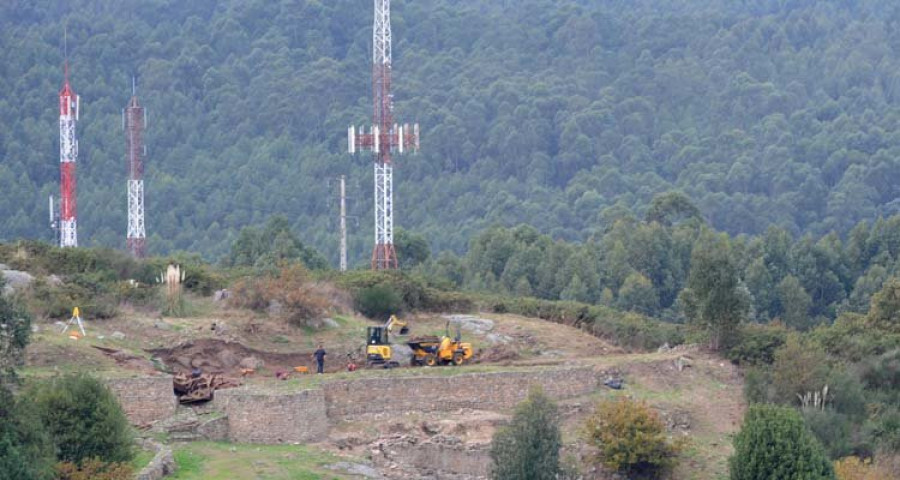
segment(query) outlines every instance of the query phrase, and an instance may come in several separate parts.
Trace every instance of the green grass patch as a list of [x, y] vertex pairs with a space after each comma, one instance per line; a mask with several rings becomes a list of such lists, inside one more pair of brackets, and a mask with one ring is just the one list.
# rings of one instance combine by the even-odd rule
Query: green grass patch
[[134, 472], [138, 472], [142, 469], [147, 466], [154, 457], [155, 453], [147, 450], [141, 449], [137, 451], [135, 456], [131, 463], [134, 468]]
[[172, 452], [177, 466], [176, 473], [169, 478], [176, 479], [180, 479], [203, 478], [203, 474], [204, 464], [206, 463], [207, 457], [194, 451], [194, 449], [179, 449]]
[[178, 446], [174, 453], [178, 469], [175, 475], [167, 478], [182, 480], [221, 480], [244, 479], [292, 480], [344, 479], [351, 478], [325, 469], [324, 466], [342, 460], [334, 455], [301, 445], [254, 445], [211, 442], [197, 442]]

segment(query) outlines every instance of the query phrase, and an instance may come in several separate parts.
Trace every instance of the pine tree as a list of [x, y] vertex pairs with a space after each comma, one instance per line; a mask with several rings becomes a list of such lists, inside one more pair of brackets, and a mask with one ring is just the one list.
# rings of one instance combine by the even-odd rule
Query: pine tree
[[729, 462], [731, 480], [754, 480], [783, 479], [824, 480], [835, 479], [833, 468], [822, 446], [806, 427], [800, 414], [793, 408], [768, 405], [752, 405], [746, 413], [743, 426], [733, 441], [735, 451]]
[[494, 464], [492, 477], [496, 480], [554, 480], [560, 472], [559, 459], [559, 451], [561, 444], [558, 412], [555, 403], [538, 388], [531, 390], [526, 400], [519, 404], [509, 425], [498, 430], [493, 437], [490, 454]]
[[[30, 315], [20, 306], [0, 294], [0, 386], [14, 380], [15, 376], [14, 368], [22, 362], [24, 349], [29, 340], [31, 320]], [[4, 290], [5, 281], [0, 273], [0, 292]]]
[[98, 458], [105, 462], [127, 462], [133, 458], [133, 438], [129, 423], [117, 400], [109, 389], [97, 379], [83, 375], [69, 375], [47, 381], [36, 386], [27, 395], [36, 405], [40, 419], [45, 426], [57, 450], [58, 460], [77, 463], [90, 458]]
[[53, 447], [48, 438], [42, 424], [37, 418], [29, 404], [20, 400], [16, 401], [11, 392], [4, 386], [0, 384], [0, 480], [46, 480], [52, 478], [52, 467], [54, 460]]
[[691, 267], [687, 286], [679, 298], [687, 318], [697, 327], [705, 331], [709, 336], [709, 346], [712, 351], [727, 347], [736, 334], [738, 325], [747, 317], [750, 306], [750, 297], [741, 284], [737, 265], [732, 256], [731, 247], [727, 237], [705, 231], [698, 240], [691, 254]]

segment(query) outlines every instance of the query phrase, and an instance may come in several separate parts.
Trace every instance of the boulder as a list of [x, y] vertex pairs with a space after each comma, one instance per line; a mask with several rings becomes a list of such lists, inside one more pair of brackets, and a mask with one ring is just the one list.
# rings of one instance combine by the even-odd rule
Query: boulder
[[251, 369], [256, 370], [261, 368], [264, 366], [264, 362], [260, 359], [254, 356], [250, 356], [244, 358], [240, 360], [239, 365], [240, 368]]
[[228, 349], [223, 349], [218, 352], [217, 357], [221, 363], [223, 367], [227, 369], [231, 369], [235, 367], [240, 361], [240, 360], [235, 353]]
[[483, 335], [493, 330], [494, 326], [494, 321], [489, 319], [481, 318], [469, 315], [444, 315], [443, 318], [450, 321], [451, 325], [458, 325], [463, 329], [473, 333]]
[[332, 328], [338, 328], [341, 326], [338, 322], [331, 318], [325, 318], [321, 320], [325, 327]]
[[34, 277], [27, 272], [15, 270], [9, 270], [5, 269], [0, 270], [0, 274], [5, 280], [5, 285], [1, 294], [11, 294], [13, 291], [23, 289], [30, 285], [34, 281]]

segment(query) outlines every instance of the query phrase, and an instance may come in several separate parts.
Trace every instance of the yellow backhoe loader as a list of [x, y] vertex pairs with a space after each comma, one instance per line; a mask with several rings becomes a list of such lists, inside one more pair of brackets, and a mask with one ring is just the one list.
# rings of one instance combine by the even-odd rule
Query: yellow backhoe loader
[[392, 358], [392, 350], [389, 338], [394, 329], [398, 329], [396, 334], [401, 336], [409, 334], [408, 323], [400, 320], [393, 314], [389, 319], [384, 325], [369, 327], [367, 329], [366, 362], [366, 367], [371, 367], [377, 365], [382, 365], [386, 368], [391, 368], [399, 366], [399, 362]]

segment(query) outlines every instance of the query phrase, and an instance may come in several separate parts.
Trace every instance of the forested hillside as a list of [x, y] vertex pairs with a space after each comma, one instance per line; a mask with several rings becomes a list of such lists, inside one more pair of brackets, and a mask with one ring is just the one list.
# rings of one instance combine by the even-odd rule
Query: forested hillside
[[[435, 250], [464, 250], [472, 236], [493, 224], [531, 224], [554, 239], [585, 240], [606, 230], [626, 210], [642, 216], [656, 193], [677, 189], [686, 193], [713, 227], [727, 232], [760, 234], [773, 224], [792, 234], [846, 232], [860, 220], [900, 212], [896, 199], [900, 182], [900, 5], [887, 0], [831, 1], [756, 1], [397, 0], [393, 2], [395, 118], [422, 124], [422, 153], [399, 159], [395, 177], [397, 225], [425, 236]], [[243, 226], [263, 224], [270, 215], [282, 212], [304, 241], [336, 260], [335, 185], [326, 181], [344, 173], [351, 177], [352, 212], [361, 219], [351, 238], [352, 262], [364, 262], [371, 247], [371, 159], [345, 154], [346, 125], [369, 123], [371, 11], [370, 0], [142, 0], [2, 1], [0, 17], [0, 239], [48, 238], [46, 196], [58, 190], [57, 93], [62, 81], [63, 29], [67, 23], [72, 84], [82, 99], [79, 169], [79, 231], [82, 245], [124, 246], [126, 216], [124, 143], [120, 113], [130, 95], [131, 75], [137, 75], [139, 97], [149, 111], [147, 174], [148, 244], [152, 254], [189, 249], [214, 260], [225, 254]], [[659, 307], [667, 307], [677, 292], [675, 284], [661, 293]]]

